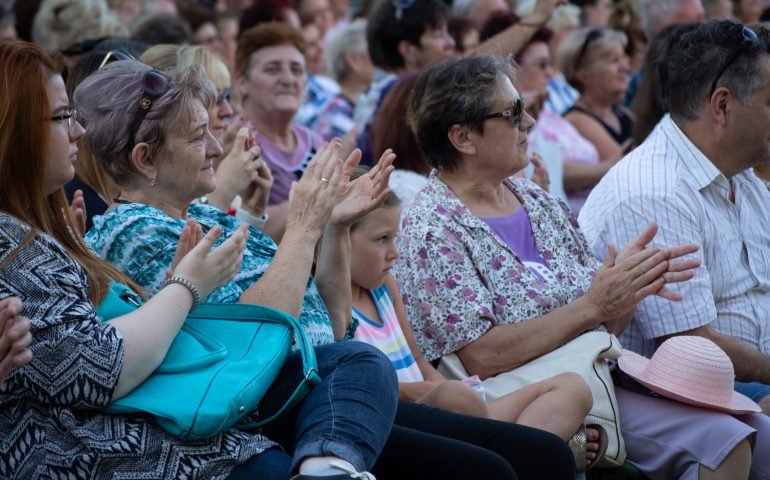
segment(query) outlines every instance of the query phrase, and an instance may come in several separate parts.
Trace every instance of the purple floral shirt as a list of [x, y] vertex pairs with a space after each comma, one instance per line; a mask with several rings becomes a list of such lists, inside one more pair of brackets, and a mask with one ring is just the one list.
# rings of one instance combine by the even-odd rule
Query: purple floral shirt
[[394, 269], [417, 343], [425, 357], [431, 361], [458, 350], [479, 338], [495, 325], [512, 324], [541, 316], [576, 299], [586, 291], [600, 262], [594, 258], [568, 207], [529, 181], [521, 178], [511, 178], [505, 183], [518, 198], [528, 213], [538, 251], [556, 278], [551, 282], [541, 281], [516, 255], [488, 225], [470, 212], [434, 172], [427, 185], [416, 197], [403, 219], [399, 245], [400, 257]]

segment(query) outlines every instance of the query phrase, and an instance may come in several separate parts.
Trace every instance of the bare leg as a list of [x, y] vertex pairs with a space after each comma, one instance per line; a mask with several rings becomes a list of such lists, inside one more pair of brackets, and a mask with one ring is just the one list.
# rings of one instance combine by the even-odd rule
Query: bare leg
[[[592, 396], [590, 390], [585, 382], [579, 375], [572, 373], [565, 373], [528, 386], [490, 402], [490, 408], [493, 418], [510, 421], [550, 432], [555, 434], [564, 440], [569, 440], [578, 429], [592, 406]], [[599, 437], [589, 435], [589, 441], [595, 440]]]
[[480, 395], [469, 386], [462, 383], [456, 380], [449, 380], [440, 384], [418, 399], [415, 403], [423, 404], [455, 413], [486, 418], [491, 418], [486, 402]]
[[752, 453], [750, 444], [748, 440], [744, 439], [730, 452], [717, 469], [713, 471], [701, 465], [699, 467], [699, 480], [738, 480], [747, 479], [749, 476], [752, 458]]

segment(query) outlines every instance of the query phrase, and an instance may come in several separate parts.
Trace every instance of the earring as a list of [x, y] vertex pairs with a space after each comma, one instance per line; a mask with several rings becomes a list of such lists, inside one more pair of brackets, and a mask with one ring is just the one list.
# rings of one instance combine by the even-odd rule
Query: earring
[[157, 185], [157, 177], [156, 175], [149, 183], [150, 187], [153, 188]]

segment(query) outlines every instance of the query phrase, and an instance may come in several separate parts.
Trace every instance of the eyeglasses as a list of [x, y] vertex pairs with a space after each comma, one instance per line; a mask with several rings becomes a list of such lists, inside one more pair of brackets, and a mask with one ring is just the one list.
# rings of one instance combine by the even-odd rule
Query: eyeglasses
[[75, 137], [76, 130], [78, 123], [77, 108], [73, 107], [69, 109], [67, 114], [61, 115], [52, 116], [48, 118], [51, 121], [60, 121], [67, 120], [68, 126], [68, 132], [70, 137], [73, 138]]
[[576, 71], [580, 66], [581, 62], [585, 55], [589, 44], [590, 44], [603, 36], [603, 30], [599, 27], [588, 32], [576, 58], [575, 65]]
[[735, 61], [741, 52], [748, 49], [757, 47], [759, 44], [759, 40], [755, 32], [746, 26], [743, 26], [742, 31], [742, 39], [731, 54], [728, 61], [726, 62], [718, 72], [713, 81], [711, 87], [709, 97], [711, 97], [716, 89], [718, 81], [725, 72]]
[[139, 103], [139, 108], [133, 120], [129, 129], [129, 138], [128, 149], [132, 148], [135, 144], [135, 136], [140, 126], [150, 109], [154, 101], [168, 92], [171, 87], [171, 81], [167, 76], [157, 69], [146, 71], [142, 78], [143, 93]]
[[216, 102], [216, 106], [221, 106], [223, 105], [225, 101], [230, 102], [232, 94], [232, 89], [231, 87], [227, 87], [223, 89], [222, 93], [217, 95]]
[[132, 60], [136, 60], [136, 58], [129, 54], [118, 50], [111, 50], [106, 53], [103, 58], [97, 70], [101, 70], [104, 66], [115, 61]]
[[518, 97], [509, 108], [500, 112], [492, 113], [485, 116], [485, 120], [500, 118], [506, 119], [512, 127], [517, 127], [521, 124], [523, 116], [523, 105], [522, 98]]

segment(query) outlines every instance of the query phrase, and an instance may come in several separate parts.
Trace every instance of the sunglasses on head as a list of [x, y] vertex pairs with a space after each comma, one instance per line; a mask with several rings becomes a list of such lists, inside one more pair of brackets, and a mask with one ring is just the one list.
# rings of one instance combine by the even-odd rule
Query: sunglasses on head
[[104, 66], [110, 63], [117, 61], [132, 60], [136, 61], [136, 58], [129, 54], [118, 50], [113, 50], [106, 52], [97, 70], [101, 70]]
[[759, 44], [759, 40], [755, 32], [746, 26], [743, 26], [741, 32], [742, 38], [729, 57], [728, 61], [723, 65], [714, 78], [711, 87], [709, 97], [711, 97], [716, 89], [718, 81], [725, 72], [735, 61], [740, 53], [751, 48], [756, 48]]
[[141, 99], [139, 101], [139, 108], [133, 120], [129, 129], [129, 139], [128, 148], [131, 149], [135, 144], [135, 136], [141, 124], [152, 106], [153, 102], [168, 92], [171, 86], [170, 78], [160, 71], [155, 68], [144, 73], [142, 80], [143, 91]]
[[511, 105], [508, 109], [498, 112], [489, 114], [485, 116], [485, 120], [500, 118], [506, 119], [512, 127], [518, 127], [521, 123], [523, 116], [523, 102], [521, 97], [518, 97]]

